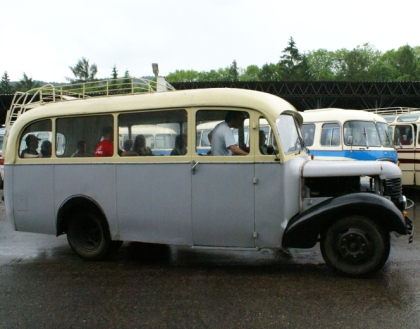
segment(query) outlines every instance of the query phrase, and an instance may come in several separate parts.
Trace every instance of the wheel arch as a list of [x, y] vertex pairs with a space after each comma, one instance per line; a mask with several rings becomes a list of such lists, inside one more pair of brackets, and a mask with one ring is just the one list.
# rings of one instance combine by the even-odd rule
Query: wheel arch
[[289, 221], [283, 236], [282, 245], [285, 248], [312, 248], [317, 243], [319, 235], [323, 233], [330, 226], [336, 221], [346, 216], [357, 215], [367, 217], [383, 228], [390, 232], [394, 231], [403, 235], [407, 234], [407, 230], [404, 218], [401, 213], [390, 200], [374, 194], [366, 193], [354, 193], [327, 200], [295, 216]]
[[68, 227], [69, 221], [74, 213], [81, 210], [90, 211], [94, 213], [102, 220], [107, 224], [109, 229], [109, 224], [107, 220], [104, 212], [97, 202], [96, 202], [91, 198], [84, 195], [75, 195], [67, 199], [61, 204], [57, 214], [57, 224], [56, 235], [58, 236], [66, 233]]

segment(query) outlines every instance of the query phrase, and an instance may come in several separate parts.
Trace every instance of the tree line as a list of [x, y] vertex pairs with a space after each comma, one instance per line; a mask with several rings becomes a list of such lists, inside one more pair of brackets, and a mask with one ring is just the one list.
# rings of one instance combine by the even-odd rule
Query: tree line
[[[245, 68], [239, 67], [235, 59], [228, 67], [207, 71], [177, 70], [166, 75], [167, 82], [235, 81], [372, 81], [380, 81], [384, 82], [393, 81], [399, 82], [408, 81], [420, 81], [420, 46], [412, 47], [408, 44], [385, 52], [380, 51], [370, 44], [366, 43], [351, 50], [343, 49], [332, 51], [321, 49], [301, 53], [294, 40], [291, 36], [287, 45], [283, 50], [278, 63], [267, 63], [259, 67], [255, 65], [250, 65]], [[88, 59], [81, 57], [74, 66], [68, 66], [75, 78], [65, 77], [65, 79], [72, 83], [97, 80], [98, 68], [96, 64], [90, 64]], [[25, 91], [39, 87], [40, 83], [23, 73], [23, 78], [12, 85], [6, 70], [1, 78], [0, 85], [0, 93], [9, 94], [19, 91]], [[119, 74], [115, 64], [111, 73], [111, 79], [117, 79]], [[122, 78], [130, 79], [130, 75], [127, 69]]]
[[239, 68], [235, 59], [230, 66], [216, 70], [198, 72], [194, 70], [178, 70], [170, 74], [165, 78], [170, 82], [231, 81], [372, 81], [380, 81], [384, 82], [393, 81], [399, 82], [408, 81], [420, 81], [420, 46], [413, 47], [406, 45], [382, 53], [373, 46], [367, 43], [350, 50], [344, 49], [333, 51], [322, 49], [301, 53], [292, 36], [277, 63], [267, 63], [259, 67], [255, 65], [250, 65], [245, 68]]

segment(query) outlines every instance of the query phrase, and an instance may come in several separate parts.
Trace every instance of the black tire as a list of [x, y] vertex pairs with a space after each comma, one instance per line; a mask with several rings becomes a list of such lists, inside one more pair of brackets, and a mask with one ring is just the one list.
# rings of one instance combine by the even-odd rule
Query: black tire
[[88, 260], [99, 260], [105, 258], [114, 248], [110, 236], [109, 229], [107, 223], [94, 213], [87, 211], [80, 211], [72, 216], [69, 223], [67, 233], [67, 238], [70, 246], [77, 255]]
[[384, 230], [371, 220], [361, 216], [349, 216], [341, 219], [334, 223], [321, 237], [321, 251], [325, 262], [337, 271], [343, 274], [351, 276], [366, 276], [375, 273], [383, 267], [389, 257], [390, 249], [390, 239], [389, 232]]

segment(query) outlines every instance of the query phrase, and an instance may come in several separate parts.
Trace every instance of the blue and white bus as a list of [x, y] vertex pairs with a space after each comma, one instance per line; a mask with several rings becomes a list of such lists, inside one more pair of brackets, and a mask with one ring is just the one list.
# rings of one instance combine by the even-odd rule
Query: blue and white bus
[[310, 110], [301, 113], [304, 123], [301, 129], [306, 146], [315, 157], [344, 158], [359, 160], [371, 160], [390, 161], [394, 163], [398, 162], [397, 152], [394, 147], [388, 129], [388, 125], [384, 118], [376, 114], [367, 112], [362, 110], [350, 110], [331, 108], [326, 109]]

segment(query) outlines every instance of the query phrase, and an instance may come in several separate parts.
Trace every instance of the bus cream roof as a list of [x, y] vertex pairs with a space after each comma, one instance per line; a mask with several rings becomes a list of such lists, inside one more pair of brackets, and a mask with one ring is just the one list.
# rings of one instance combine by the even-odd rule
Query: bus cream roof
[[284, 100], [276, 96], [270, 94], [249, 90], [241, 89], [219, 88], [213, 88], [209, 89], [201, 89], [185, 90], [157, 93], [152, 93], [99, 97], [95, 97], [67, 102], [53, 103], [47, 103], [31, 110], [29, 113], [36, 113], [37, 117], [43, 116], [45, 110], [46, 116], [59, 116], [64, 115], [63, 111], [66, 111], [66, 115], [72, 113], [76, 114], [85, 113], [87, 108], [90, 113], [102, 113], [138, 109], [171, 108], [201, 106], [216, 106], [252, 108], [264, 111], [265, 115], [274, 119], [283, 111], [288, 110], [296, 111], [294, 107]]
[[341, 122], [352, 120], [370, 121], [381, 122], [386, 123], [386, 120], [381, 116], [373, 113], [360, 110], [345, 109], [331, 108], [325, 109], [307, 110], [301, 113], [305, 123], [314, 122], [342, 121]]
[[48, 103], [35, 108], [21, 115], [12, 126], [11, 132], [22, 129], [27, 123], [37, 119], [73, 115], [101, 114], [146, 109], [162, 109], [177, 108], [200, 107], [235, 107], [253, 109], [259, 110], [268, 120], [275, 121], [278, 116], [284, 111], [288, 111], [294, 114], [301, 126], [303, 119], [293, 106], [284, 100], [274, 95], [256, 91], [241, 89], [219, 88], [212, 89], [200, 89], [173, 91], [157, 93], [134, 94], [100, 97], [94, 97], [66, 102]]

